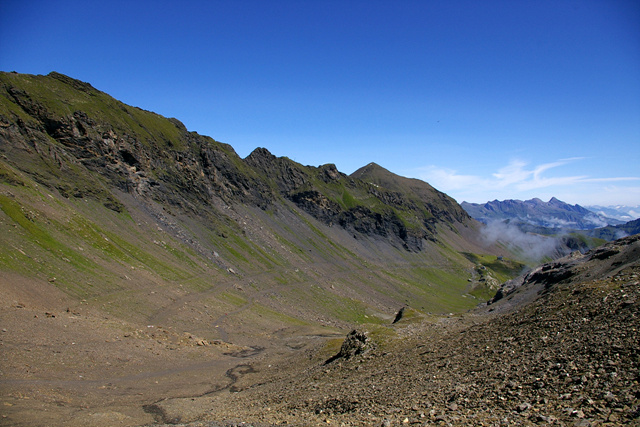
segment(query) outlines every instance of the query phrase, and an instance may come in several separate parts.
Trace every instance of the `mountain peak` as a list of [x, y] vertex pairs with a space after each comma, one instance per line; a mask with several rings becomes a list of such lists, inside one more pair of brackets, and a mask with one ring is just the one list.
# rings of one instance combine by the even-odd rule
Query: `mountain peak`
[[257, 147], [250, 153], [248, 157], [255, 159], [261, 158], [265, 159], [269, 159], [271, 160], [276, 158], [276, 156], [271, 153], [267, 148], [261, 147]]
[[549, 205], [560, 206], [570, 205], [560, 200], [555, 197], [552, 197], [549, 201], [548, 203]]
[[421, 201], [418, 203], [426, 203], [426, 209], [431, 215], [451, 221], [465, 222], [469, 220], [469, 217], [456, 201], [450, 197], [434, 188], [426, 182], [418, 179], [402, 177], [392, 172], [377, 164], [372, 162], [352, 173], [350, 177], [354, 179], [359, 179], [375, 186], [381, 190], [386, 190], [394, 193], [401, 194], [408, 199], [407, 203], [414, 200]]
[[372, 162], [360, 168], [353, 172], [350, 176], [356, 178], [363, 176], [369, 176], [382, 173], [391, 173], [391, 172], [374, 162]]

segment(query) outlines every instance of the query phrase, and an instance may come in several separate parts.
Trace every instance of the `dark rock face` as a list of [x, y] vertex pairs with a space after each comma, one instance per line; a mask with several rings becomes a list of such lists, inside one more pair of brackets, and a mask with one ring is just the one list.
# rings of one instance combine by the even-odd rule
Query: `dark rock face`
[[357, 207], [342, 213], [340, 220], [343, 227], [366, 234], [374, 234], [386, 236], [389, 228], [398, 225], [393, 223], [392, 219], [380, 213], [372, 212], [368, 209], [364, 207]]
[[403, 318], [406, 307], [402, 307], [396, 314], [396, 315], [393, 322], [394, 324], [398, 322]]
[[337, 181], [345, 175], [339, 172], [334, 164], [329, 164], [320, 166], [321, 175], [320, 176], [322, 180], [326, 183]]
[[550, 264], [546, 264], [541, 268], [529, 275], [527, 280], [532, 282], [543, 283], [547, 288], [570, 278], [575, 274], [570, 267], [563, 263], [552, 263]]
[[312, 190], [296, 193], [290, 196], [293, 202], [311, 215], [327, 224], [333, 224], [334, 219], [340, 214], [341, 210], [338, 204], [330, 200], [320, 192]]

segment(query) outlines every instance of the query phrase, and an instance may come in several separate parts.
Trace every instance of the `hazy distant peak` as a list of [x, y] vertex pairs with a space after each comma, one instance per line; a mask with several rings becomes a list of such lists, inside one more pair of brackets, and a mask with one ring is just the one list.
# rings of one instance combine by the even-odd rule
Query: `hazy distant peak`
[[487, 223], [497, 220], [502, 221], [508, 220], [529, 227], [542, 227], [550, 229], [571, 229], [586, 230], [609, 225], [619, 224], [619, 221], [592, 212], [578, 205], [570, 205], [552, 196], [548, 203], [538, 198], [523, 201], [517, 200], [492, 201], [484, 204], [479, 204], [463, 202], [461, 206], [474, 218], [482, 222]]

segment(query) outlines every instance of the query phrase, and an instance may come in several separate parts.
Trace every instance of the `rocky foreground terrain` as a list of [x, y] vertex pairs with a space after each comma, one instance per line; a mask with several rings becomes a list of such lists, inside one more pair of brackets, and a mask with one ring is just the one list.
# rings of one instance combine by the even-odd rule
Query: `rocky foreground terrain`
[[584, 255], [576, 254], [531, 272], [516, 288], [509, 289], [501, 300], [464, 315], [435, 318], [416, 317], [408, 308], [392, 330], [368, 330], [366, 339], [357, 333], [334, 357], [326, 358], [326, 350], [309, 354], [303, 362], [299, 358], [272, 366], [245, 366], [246, 375], [225, 390], [203, 396], [158, 401], [148, 407], [162, 423], [196, 426], [342, 425], [346, 426], [455, 425], [571, 425], [575, 426], [640, 425], [640, 234], [613, 243]]

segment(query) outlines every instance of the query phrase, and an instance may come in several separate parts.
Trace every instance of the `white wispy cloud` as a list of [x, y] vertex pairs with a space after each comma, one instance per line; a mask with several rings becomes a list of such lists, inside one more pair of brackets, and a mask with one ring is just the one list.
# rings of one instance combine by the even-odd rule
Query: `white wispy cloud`
[[[511, 160], [508, 164], [487, 176], [461, 174], [456, 170], [438, 167], [433, 165], [420, 169], [417, 173], [418, 177], [428, 182], [439, 190], [452, 193], [454, 197], [465, 199], [471, 194], [481, 197], [486, 194], [487, 200], [497, 196], [501, 198], [518, 198], [520, 194], [543, 189], [550, 191], [565, 191], [569, 188], [576, 188], [581, 184], [618, 183], [626, 181], [640, 181], [640, 177], [611, 177], [601, 178], [584, 175], [577, 175], [563, 176], [558, 170], [563, 166], [585, 159], [580, 157], [574, 157], [536, 165], [532, 165], [520, 159]], [[511, 195], [505, 197], [506, 193]]]
[[441, 168], [434, 166], [430, 166], [420, 170], [418, 174], [420, 178], [430, 183], [436, 187], [443, 190], [454, 190], [463, 189], [473, 185], [477, 185], [479, 181], [487, 181], [482, 186], [488, 184], [488, 180], [482, 180], [479, 176], [458, 174], [456, 170]]
[[589, 178], [586, 176], [546, 177], [542, 175], [549, 170], [568, 164], [573, 161], [580, 160], [580, 158], [572, 158], [570, 159], [564, 159], [553, 162], [538, 165], [532, 168], [528, 168], [528, 164], [521, 160], [513, 160], [505, 167], [501, 169], [496, 173], [492, 174], [494, 181], [489, 183], [492, 186], [497, 186], [503, 188], [512, 185], [519, 191], [529, 190], [553, 186], [561, 186], [574, 184]]

